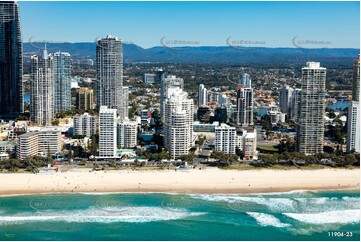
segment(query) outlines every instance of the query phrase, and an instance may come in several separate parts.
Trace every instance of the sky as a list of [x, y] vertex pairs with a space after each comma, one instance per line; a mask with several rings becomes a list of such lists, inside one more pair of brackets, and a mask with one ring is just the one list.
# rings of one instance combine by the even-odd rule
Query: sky
[[178, 47], [176, 45], [203, 46], [221, 46], [234, 45], [270, 47], [294, 47], [299, 44], [304, 47], [313, 46], [332, 48], [360, 48], [360, 2], [354, 2], [67, 2], [29, 2], [19, 1], [21, 21], [24, 42], [35, 41], [60, 42], [90, 42], [107, 35], [117, 36], [127, 43], [133, 43], [145, 48], [163, 45]]

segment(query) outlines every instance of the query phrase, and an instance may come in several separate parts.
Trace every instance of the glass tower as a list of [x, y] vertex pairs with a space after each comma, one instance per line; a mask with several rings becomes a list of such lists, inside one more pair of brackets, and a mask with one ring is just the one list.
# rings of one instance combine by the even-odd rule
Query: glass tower
[[18, 4], [13, 1], [0, 1], [0, 117], [15, 117], [24, 111], [22, 89], [22, 75], [23, 69], [22, 50], [22, 46], [20, 22], [18, 8]]

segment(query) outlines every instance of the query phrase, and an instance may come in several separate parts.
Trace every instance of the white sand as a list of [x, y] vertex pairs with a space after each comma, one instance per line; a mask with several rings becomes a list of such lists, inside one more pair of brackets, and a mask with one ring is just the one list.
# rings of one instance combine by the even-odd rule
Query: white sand
[[221, 170], [214, 168], [203, 170], [177, 171], [172, 170], [158, 171], [104, 171], [90, 172], [86, 169], [79, 169], [61, 173], [44, 174], [14, 173], [10, 174], [4, 173], [0, 174], [0, 195], [21, 194], [63, 192], [168, 192], [191, 193], [245, 193], [268, 192], [281, 192], [295, 190], [315, 190], [332, 189], [359, 188], [360, 174], [360, 169], [333, 169], [311, 170], [274, 170], [260, 169], [240, 171], [234, 170]]

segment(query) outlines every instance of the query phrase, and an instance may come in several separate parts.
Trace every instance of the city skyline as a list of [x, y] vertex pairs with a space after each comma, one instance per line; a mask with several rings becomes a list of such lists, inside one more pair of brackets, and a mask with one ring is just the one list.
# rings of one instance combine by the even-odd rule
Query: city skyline
[[[227, 2], [223, 3], [213, 2], [106, 2], [106, 4], [97, 2], [19, 2], [24, 42], [40, 41], [55, 42], [94, 42], [96, 38], [110, 34], [118, 37], [125, 43], [133, 43], [144, 48], [165, 45], [180, 46], [180, 43], [174, 45], [174, 41], [183, 41], [183, 45], [196, 46], [226, 46], [232, 42], [248, 41], [245, 46], [274, 47], [288, 47], [297, 48], [298, 43], [306, 41], [318, 41], [319, 48], [359, 48], [359, 2]], [[152, 17], [154, 11], [161, 12], [156, 18]], [[96, 21], [88, 16], [97, 16]], [[214, 13], [220, 18], [213, 18]], [[76, 18], [76, 23], [72, 20]], [[308, 24], [307, 19], [311, 19]], [[44, 22], [45, 17], [48, 21]]]

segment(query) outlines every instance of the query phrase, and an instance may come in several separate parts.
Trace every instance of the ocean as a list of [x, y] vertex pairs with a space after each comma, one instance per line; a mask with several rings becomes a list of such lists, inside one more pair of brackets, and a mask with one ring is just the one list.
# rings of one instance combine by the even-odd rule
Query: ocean
[[149, 193], [67, 194], [32, 195], [6, 196], [0, 197], [0, 240], [329, 240], [349, 240], [358, 241], [360, 237], [360, 191], [339, 191], [297, 191], [282, 193], [230, 195]]

